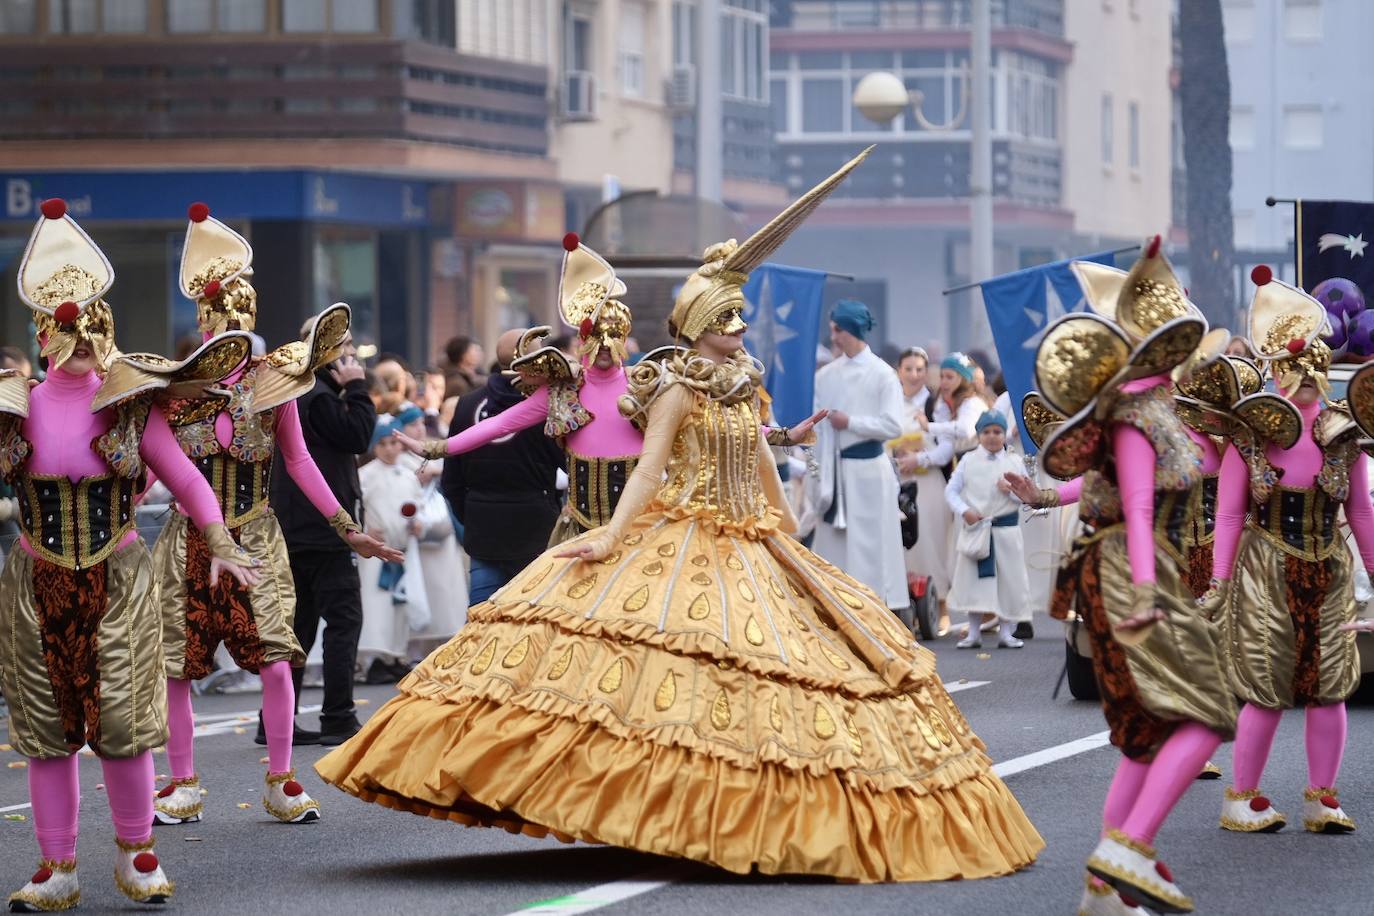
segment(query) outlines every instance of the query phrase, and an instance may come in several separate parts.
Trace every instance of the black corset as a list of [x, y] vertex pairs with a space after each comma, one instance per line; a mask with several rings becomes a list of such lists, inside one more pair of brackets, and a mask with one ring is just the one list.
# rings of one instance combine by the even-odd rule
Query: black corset
[[31, 546], [41, 558], [64, 567], [78, 569], [95, 565], [107, 558], [133, 525], [133, 501], [134, 481], [114, 475], [83, 478], [75, 483], [65, 476], [35, 476], [22, 478], [18, 491], [22, 527]]

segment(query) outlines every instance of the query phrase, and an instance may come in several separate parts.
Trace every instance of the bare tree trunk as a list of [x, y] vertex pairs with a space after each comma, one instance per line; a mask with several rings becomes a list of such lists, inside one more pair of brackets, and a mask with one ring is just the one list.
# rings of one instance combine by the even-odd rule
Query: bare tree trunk
[[1205, 311], [1211, 323], [1237, 329], [1238, 305], [1233, 281], [1234, 237], [1231, 200], [1232, 154], [1229, 139], [1230, 85], [1220, 0], [1182, 0], [1178, 9], [1181, 44], [1180, 96], [1186, 173], [1187, 226], [1189, 238], [1190, 297]]

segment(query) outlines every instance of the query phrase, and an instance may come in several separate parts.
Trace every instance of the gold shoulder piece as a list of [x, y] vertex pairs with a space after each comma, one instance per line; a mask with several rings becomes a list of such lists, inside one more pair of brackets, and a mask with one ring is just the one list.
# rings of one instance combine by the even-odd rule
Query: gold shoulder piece
[[1283, 448], [1288, 448], [1295, 444], [1302, 431], [1301, 419], [1293, 405], [1285, 399], [1270, 392], [1260, 392], [1241, 399], [1234, 407], [1233, 412], [1238, 420], [1250, 428], [1261, 443], [1271, 441]]
[[1332, 402], [1319, 414], [1314, 425], [1313, 432], [1315, 441], [1324, 448], [1328, 447], [1348, 435], [1359, 433], [1359, 427], [1354, 419], [1346, 402], [1338, 400]]
[[154, 353], [119, 354], [113, 359], [92, 402], [91, 409], [97, 411], [145, 393], [165, 390], [174, 397], [194, 396], [201, 393], [206, 386], [215, 384], [244, 366], [251, 355], [251, 338], [247, 333], [235, 331], [219, 335], [205, 342], [185, 359], [178, 362]]
[[29, 411], [29, 395], [30, 389], [29, 380], [17, 370], [13, 369], [0, 370], [0, 414], [6, 414], [26, 419]]
[[351, 320], [351, 310], [346, 304], [336, 303], [323, 311], [316, 319], [304, 340], [284, 344], [267, 354], [258, 365], [252, 403], [254, 413], [261, 413], [299, 398], [315, 385], [315, 372], [337, 358], [347, 337]]
[[578, 370], [563, 352], [549, 346], [535, 346], [550, 329], [545, 327], [532, 329], [523, 336], [517, 348], [517, 357], [511, 362], [511, 373], [515, 376], [514, 385], [527, 396], [539, 387], [572, 383], [577, 380]]

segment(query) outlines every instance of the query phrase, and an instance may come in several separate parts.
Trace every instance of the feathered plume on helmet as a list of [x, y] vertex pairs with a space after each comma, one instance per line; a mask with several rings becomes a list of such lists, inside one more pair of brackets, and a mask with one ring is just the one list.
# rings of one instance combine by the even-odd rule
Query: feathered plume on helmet
[[115, 353], [113, 314], [103, 298], [114, 282], [114, 271], [103, 252], [67, 212], [66, 201], [54, 197], [40, 204], [41, 215], [30, 236], [18, 269], [18, 295], [32, 311], [42, 346], [41, 355], [49, 358], [53, 366], [60, 366], [68, 360], [80, 341], [87, 341], [91, 346], [97, 365], [103, 370]]

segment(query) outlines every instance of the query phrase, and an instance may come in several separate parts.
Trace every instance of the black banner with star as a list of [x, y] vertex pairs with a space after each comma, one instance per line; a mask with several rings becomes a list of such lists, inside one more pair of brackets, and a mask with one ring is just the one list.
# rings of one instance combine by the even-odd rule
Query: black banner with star
[[1374, 237], [1374, 203], [1318, 200], [1299, 200], [1295, 207], [1296, 284], [1309, 293], [1324, 281], [1333, 278], [1344, 278], [1356, 284], [1364, 294], [1366, 303], [1374, 303], [1374, 251], [1366, 250]]

